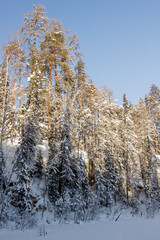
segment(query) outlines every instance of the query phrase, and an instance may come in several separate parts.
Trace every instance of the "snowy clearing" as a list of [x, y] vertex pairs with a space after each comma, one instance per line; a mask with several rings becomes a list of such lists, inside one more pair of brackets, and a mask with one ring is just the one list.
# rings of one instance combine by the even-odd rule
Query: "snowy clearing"
[[35, 230], [30, 230], [22, 231], [16, 230], [12, 231], [4, 230], [0, 231], [0, 239], [3, 240], [32, 240], [44, 239], [47, 240], [160, 240], [160, 217], [156, 217], [153, 219], [131, 218], [121, 219], [119, 217], [118, 221], [113, 221], [107, 220], [89, 223], [84, 223], [79, 225], [73, 224], [54, 224], [46, 225], [45, 228], [46, 236], [40, 236], [40, 234], [43, 234], [43, 228], [39, 227]]

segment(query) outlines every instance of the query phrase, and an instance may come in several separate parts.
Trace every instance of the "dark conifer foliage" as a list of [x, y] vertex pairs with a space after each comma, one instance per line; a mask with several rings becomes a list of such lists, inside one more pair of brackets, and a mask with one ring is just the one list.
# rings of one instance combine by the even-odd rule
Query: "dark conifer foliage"
[[1, 192], [3, 192], [5, 188], [6, 183], [5, 176], [5, 162], [3, 150], [1, 145], [0, 147], [0, 186]]

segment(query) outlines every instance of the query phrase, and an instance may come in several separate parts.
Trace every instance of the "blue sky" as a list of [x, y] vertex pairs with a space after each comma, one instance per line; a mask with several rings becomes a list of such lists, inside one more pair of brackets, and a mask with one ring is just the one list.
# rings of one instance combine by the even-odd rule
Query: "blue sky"
[[41, 4], [45, 6], [46, 10], [46, 16], [50, 18], [55, 18], [63, 23], [64, 29], [69, 29], [71, 33], [75, 33], [79, 36], [81, 49], [84, 56], [84, 61], [86, 65], [86, 70], [87, 74], [99, 88], [105, 86], [109, 87], [113, 90], [115, 99], [118, 99], [121, 105], [123, 93], [126, 93], [128, 100], [135, 104], [137, 103], [140, 97], [144, 97], [149, 91], [152, 83], [160, 87], [160, 0], [38, 0], [0, 0], [0, 45], [6, 44], [14, 33], [23, 23], [24, 14], [31, 11], [33, 4]]

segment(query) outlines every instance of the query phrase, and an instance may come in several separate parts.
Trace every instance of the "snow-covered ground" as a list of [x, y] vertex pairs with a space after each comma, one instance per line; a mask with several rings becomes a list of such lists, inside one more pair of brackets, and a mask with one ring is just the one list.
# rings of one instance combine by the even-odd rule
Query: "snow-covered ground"
[[[153, 219], [136, 218], [126, 217], [125, 218], [120, 216], [120, 217], [117, 221], [105, 220], [100, 220], [96, 222], [85, 223], [81, 224], [48, 224], [40, 226], [36, 229], [23, 231], [17, 230], [0, 230], [0, 240], [42, 240], [40, 239], [49, 240], [160, 240], [160, 217], [157, 216]], [[46, 236], [40, 236], [45, 234], [43, 233], [46, 232]]]

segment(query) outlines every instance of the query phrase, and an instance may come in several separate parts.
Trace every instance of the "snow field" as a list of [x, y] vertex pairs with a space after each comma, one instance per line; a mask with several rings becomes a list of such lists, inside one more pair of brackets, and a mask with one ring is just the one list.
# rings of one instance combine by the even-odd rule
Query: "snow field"
[[[12, 230], [4, 230], [0, 231], [0, 240], [43, 240], [160, 240], [160, 217], [155, 217], [154, 219], [134, 218], [118, 219], [117, 221], [103, 220], [97, 222], [85, 223], [77, 225], [75, 224], [47, 224], [43, 225], [43, 224], [36, 229], [28, 230], [24, 231], [16, 230], [10, 231]], [[45, 235], [44, 233], [48, 233]]]

